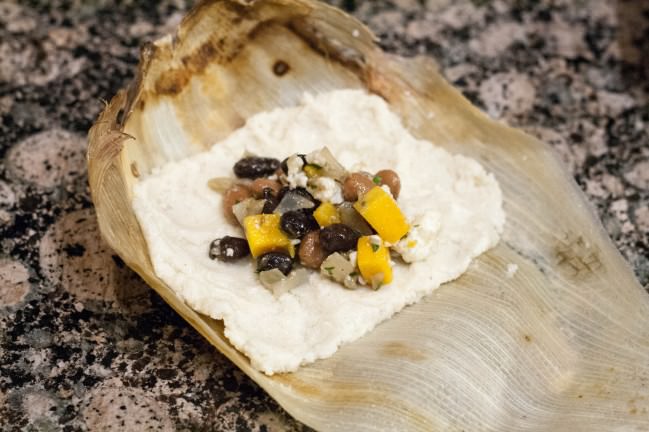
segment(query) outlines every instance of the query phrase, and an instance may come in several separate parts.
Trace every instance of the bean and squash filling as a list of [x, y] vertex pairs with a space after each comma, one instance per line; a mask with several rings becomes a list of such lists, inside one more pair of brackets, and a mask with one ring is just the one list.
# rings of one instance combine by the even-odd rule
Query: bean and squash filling
[[393, 258], [398, 258], [400, 248], [393, 247], [407, 238], [411, 226], [397, 203], [401, 187], [399, 175], [393, 170], [383, 169], [375, 173], [361, 172], [350, 172], [339, 163], [325, 146], [309, 154], [294, 154], [281, 161], [275, 158], [246, 155], [233, 166], [234, 177], [213, 178], [207, 183], [212, 189], [222, 194], [223, 211], [227, 221], [242, 228], [242, 237], [227, 236], [213, 240], [208, 253], [210, 258], [224, 262], [233, 262], [249, 257], [255, 260], [260, 282], [277, 296], [308, 280], [310, 270], [315, 271], [349, 289], [364, 287], [376, 289], [392, 281]]

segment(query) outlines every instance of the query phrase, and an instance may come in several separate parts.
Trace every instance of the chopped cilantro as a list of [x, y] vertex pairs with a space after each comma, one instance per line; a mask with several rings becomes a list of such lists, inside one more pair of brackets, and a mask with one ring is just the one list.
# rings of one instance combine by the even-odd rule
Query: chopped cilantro
[[377, 252], [378, 251], [380, 246], [376, 244], [372, 243], [371, 244], [371, 245], [373, 252]]
[[352, 272], [348, 275], [353, 278], [354, 277], [358, 276], [359, 273], [355, 271]]
[[375, 176], [374, 176], [372, 180], [374, 184], [379, 185], [381, 182], [381, 177], [377, 175]]
[[332, 272], [335, 267], [331, 266], [332, 267], [326, 267], [324, 268], [328, 273], [331, 277], [332, 273]]

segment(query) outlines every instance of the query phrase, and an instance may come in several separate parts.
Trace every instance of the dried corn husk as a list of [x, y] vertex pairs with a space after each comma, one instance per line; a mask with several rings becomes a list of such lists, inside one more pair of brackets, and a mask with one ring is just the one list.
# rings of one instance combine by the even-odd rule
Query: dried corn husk
[[[194, 327], [299, 420], [320, 430], [591, 431], [649, 430], [649, 298], [606, 235], [589, 205], [548, 147], [529, 136], [488, 119], [442, 79], [431, 61], [422, 58], [405, 59], [385, 54], [373, 44], [373, 37], [363, 25], [336, 9], [310, 0], [229, 1], [202, 1], [182, 22], [176, 34], [144, 47], [136, 80], [113, 98], [91, 131], [88, 155], [90, 183], [102, 233], [115, 251]], [[504, 193], [508, 221], [501, 244], [476, 260], [465, 275], [387, 321], [364, 338], [343, 347], [332, 357], [301, 368], [296, 373], [266, 376], [250, 367], [250, 362], [227, 342], [221, 323], [193, 312], [154, 274], [144, 239], [131, 207], [132, 186], [155, 167], [200, 152], [238, 128], [255, 112], [294, 105], [304, 91], [320, 92], [339, 88], [364, 88], [385, 98], [413, 134], [474, 158], [496, 174]]]

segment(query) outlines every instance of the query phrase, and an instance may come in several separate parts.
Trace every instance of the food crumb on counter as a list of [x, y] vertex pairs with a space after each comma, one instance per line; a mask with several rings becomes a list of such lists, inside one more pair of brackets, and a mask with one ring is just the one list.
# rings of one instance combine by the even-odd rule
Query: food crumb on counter
[[517, 273], [518, 269], [518, 265], [513, 263], [509, 263], [506, 267], [506, 274], [507, 278], [511, 278]]

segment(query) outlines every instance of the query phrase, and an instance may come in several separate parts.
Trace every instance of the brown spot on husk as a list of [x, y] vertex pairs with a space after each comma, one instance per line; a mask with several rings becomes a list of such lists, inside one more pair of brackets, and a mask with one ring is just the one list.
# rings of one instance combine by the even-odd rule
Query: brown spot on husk
[[285, 61], [281, 60], [277, 60], [273, 66], [273, 73], [278, 76], [280, 77], [284, 75], [290, 70], [290, 67]]
[[[243, 22], [255, 14], [254, 6], [247, 6], [226, 2], [221, 2], [217, 4], [213, 2], [205, 2], [192, 10], [185, 18], [182, 27], [189, 29], [194, 27], [194, 21], [200, 21], [201, 9], [217, 8], [218, 12], [209, 12], [220, 17], [213, 25], [225, 25], [231, 28], [231, 35], [217, 38], [208, 38], [197, 48], [180, 58], [181, 66], [170, 69], [161, 73], [157, 78], [154, 85], [155, 92], [159, 95], [167, 95], [172, 96], [178, 94], [186, 87], [192, 76], [203, 73], [208, 66], [213, 63], [226, 64], [230, 62], [239, 55], [244, 46], [243, 41], [249, 30]], [[174, 44], [183, 44], [177, 39], [190, 36], [179, 34]]]
[[189, 80], [189, 74], [186, 70], [174, 69], [163, 74], [155, 81], [155, 92], [161, 95], [174, 95], [180, 93]]
[[160, 95], [175, 95], [180, 93], [186, 86], [192, 77], [203, 73], [210, 64], [215, 63], [225, 64], [230, 62], [236, 58], [243, 48], [243, 44], [239, 41], [233, 42], [223, 38], [216, 39], [218, 40], [209, 39], [193, 52], [181, 58], [182, 67], [174, 68], [164, 72], [157, 78], [154, 85], [156, 93]]
[[319, 387], [311, 384], [306, 383], [298, 379], [292, 374], [279, 374], [273, 376], [273, 380], [282, 384], [288, 386], [292, 388], [302, 395], [310, 397], [317, 397], [321, 396], [321, 391]]
[[394, 357], [401, 358], [413, 361], [422, 361], [426, 359], [426, 356], [419, 350], [409, 346], [402, 342], [396, 341], [392, 341], [383, 345], [381, 352], [382, 355], [389, 357]]
[[122, 125], [124, 124], [125, 116], [126, 111], [122, 108], [120, 108], [117, 113], [116, 118], [116, 120], [117, 124]]
[[589, 244], [581, 235], [567, 234], [563, 238], [558, 241], [555, 247], [555, 254], [557, 261], [557, 265], [569, 276], [573, 278], [585, 278], [604, 266], [599, 257], [599, 251], [596, 246]]
[[312, 398], [321, 402], [341, 404], [350, 403], [359, 407], [365, 404], [380, 405], [393, 408], [394, 412], [408, 417], [411, 423], [417, 426], [422, 430], [439, 430], [439, 427], [434, 427], [433, 422], [428, 413], [419, 411], [402, 399], [394, 399], [379, 388], [358, 383], [349, 383], [331, 379], [328, 386], [322, 386], [321, 382], [326, 378], [313, 376], [309, 383], [302, 381], [297, 374], [286, 373], [272, 376], [272, 380], [276, 382], [289, 387], [302, 397]]
[[130, 165], [131, 172], [135, 178], [140, 177], [140, 175], [136, 161], [133, 161]]
[[[212, 41], [209, 40], [200, 46], [196, 52], [182, 58], [181, 61], [186, 68], [198, 71], [202, 71], [219, 52]], [[222, 39], [219, 39], [216, 43], [222, 45]]]

